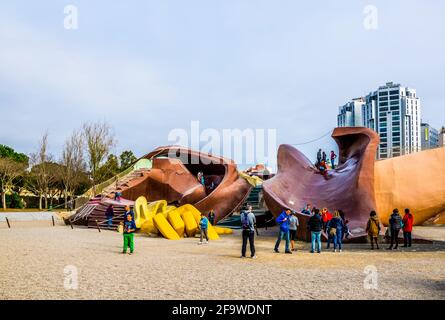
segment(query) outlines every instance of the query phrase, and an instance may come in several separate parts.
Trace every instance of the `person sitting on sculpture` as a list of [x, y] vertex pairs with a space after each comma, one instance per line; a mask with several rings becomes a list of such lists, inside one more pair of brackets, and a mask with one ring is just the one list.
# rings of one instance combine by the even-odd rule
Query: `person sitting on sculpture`
[[197, 179], [200, 184], [201, 182], [201, 185], [205, 186], [205, 180], [204, 173], [201, 171], [199, 171], [197, 175]]
[[304, 214], [309, 215], [311, 215], [311, 204], [308, 203], [302, 210], [301, 212]]
[[318, 168], [322, 175], [325, 176], [326, 176], [328, 172], [328, 168], [325, 160], [322, 160]]
[[115, 193], [114, 200], [119, 202], [121, 201], [122, 193], [120, 191], [116, 191]]

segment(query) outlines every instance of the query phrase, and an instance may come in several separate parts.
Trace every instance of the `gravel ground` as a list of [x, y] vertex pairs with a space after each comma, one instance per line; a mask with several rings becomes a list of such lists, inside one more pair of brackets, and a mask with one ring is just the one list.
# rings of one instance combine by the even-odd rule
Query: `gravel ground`
[[[122, 236], [116, 232], [87, 229], [72, 229], [60, 225], [53, 227], [46, 221], [15, 223], [10, 230], [0, 223], [0, 299], [408, 299], [445, 299], [445, 227], [416, 228], [420, 235], [428, 234], [435, 241], [433, 245], [417, 244], [411, 249], [395, 251], [370, 251], [366, 245], [346, 245], [344, 253], [336, 253], [325, 251], [320, 254], [310, 254], [306, 243], [298, 242], [298, 251], [291, 255], [272, 253], [275, 230], [261, 231], [261, 236], [256, 238], [258, 259], [240, 259], [240, 237], [238, 232], [202, 246], [197, 245], [197, 239], [185, 239], [178, 241], [171, 241], [139, 235], [135, 236], [136, 252], [132, 255], [122, 255], [121, 250]], [[72, 274], [69, 266], [74, 266], [78, 273], [78, 289], [64, 288]], [[376, 279], [370, 286], [365, 286], [368, 271], [376, 270]]]

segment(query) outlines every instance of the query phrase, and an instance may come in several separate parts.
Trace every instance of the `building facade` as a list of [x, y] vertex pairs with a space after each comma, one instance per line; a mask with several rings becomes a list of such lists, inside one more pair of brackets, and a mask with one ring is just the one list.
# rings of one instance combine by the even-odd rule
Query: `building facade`
[[421, 123], [421, 146], [422, 150], [426, 150], [435, 148], [439, 147], [439, 131], [429, 125], [429, 124], [425, 123]]
[[442, 127], [439, 133], [439, 147], [445, 147], [445, 127]]
[[338, 127], [358, 127], [363, 126], [362, 111], [363, 106], [365, 103], [365, 99], [361, 97], [352, 100], [339, 108], [339, 112], [337, 121], [338, 123]]
[[411, 153], [421, 151], [421, 104], [415, 89], [404, 87], [399, 84], [388, 82], [385, 86], [380, 86], [377, 91], [372, 92], [363, 98], [362, 111], [362, 126], [370, 128], [377, 132], [380, 137], [380, 142], [377, 154], [377, 159], [384, 159]]

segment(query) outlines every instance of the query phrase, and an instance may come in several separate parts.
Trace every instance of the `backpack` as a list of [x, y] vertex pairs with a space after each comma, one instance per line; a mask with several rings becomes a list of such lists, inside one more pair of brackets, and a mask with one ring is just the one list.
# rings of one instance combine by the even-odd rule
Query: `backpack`
[[241, 219], [242, 223], [242, 229], [245, 230], [250, 230], [250, 227], [248, 219], [248, 214], [247, 212], [243, 212], [242, 215]]

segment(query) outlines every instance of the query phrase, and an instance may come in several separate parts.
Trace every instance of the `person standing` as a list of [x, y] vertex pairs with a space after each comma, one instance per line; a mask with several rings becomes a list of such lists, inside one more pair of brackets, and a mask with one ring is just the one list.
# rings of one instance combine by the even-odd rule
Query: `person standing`
[[279, 246], [281, 242], [281, 241], [284, 237], [285, 243], [285, 253], [288, 254], [292, 254], [289, 247], [290, 247], [289, 226], [289, 217], [291, 213], [291, 209], [286, 209], [285, 212], [284, 210], [276, 220], [280, 227], [278, 238], [275, 245], [274, 251], [279, 254]]
[[318, 168], [320, 164], [322, 159], [322, 149], [319, 149], [317, 153], [317, 161], [316, 165]]
[[327, 155], [323, 150], [322, 155], [322, 162], [323, 160], [326, 164], [327, 160]]
[[130, 256], [134, 251], [134, 232], [136, 231], [136, 227], [135, 223], [131, 214], [127, 214], [129, 215], [126, 215], [126, 221], [124, 222], [123, 239], [124, 243], [123, 248], [123, 252], [121, 253], [125, 254], [127, 253], [127, 249], [129, 246], [130, 250]]
[[342, 242], [344, 227], [344, 223], [340, 216], [340, 215], [339, 211], [335, 211], [333, 218], [329, 221], [327, 225], [328, 235], [329, 236], [333, 239], [334, 247], [334, 252], [337, 252], [337, 244], [338, 246], [339, 252], [342, 252]]
[[205, 236], [206, 239], [205, 244], [207, 244], [209, 239], [208, 238], [208, 225], [209, 221], [203, 212], [202, 214], [201, 212], [201, 218], [199, 222], [200, 236], [200, 242], [197, 244], [203, 244], [203, 237]]
[[246, 210], [242, 211], [241, 215], [242, 231], [242, 253], [241, 258], [246, 258], [247, 241], [249, 240], [251, 256], [252, 260], [257, 258], [255, 250], [254, 240], [256, 220], [255, 216], [252, 211], [252, 206], [248, 205]]
[[323, 228], [323, 222], [322, 217], [320, 214], [319, 209], [314, 209], [314, 215], [311, 216], [308, 221], [308, 228], [311, 233], [311, 253], [315, 253], [315, 242], [317, 242], [317, 252], [321, 254], [321, 232]]
[[398, 239], [399, 233], [402, 228], [402, 223], [403, 225], [402, 219], [399, 213], [399, 211], [396, 207], [391, 215], [389, 220], [389, 224], [388, 228], [390, 228], [390, 232], [391, 240], [390, 247], [386, 248], [389, 250], [395, 249], [394, 250], [398, 249]]
[[134, 212], [129, 205], [126, 205], [125, 208], [125, 216], [124, 214], [125, 218], [129, 213], [131, 215], [133, 220], [134, 220]]
[[402, 221], [403, 223], [404, 246], [405, 247], [411, 247], [412, 245], [412, 232], [414, 220], [414, 218], [409, 209], [408, 208], [404, 210], [405, 214]]
[[332, 169], [335, 169], [335, 160], [337, 157], [337, 156], [334, 151], [331, 151], [330, 156], [330, 158]]
[[322, 214], [321, 214], [323, 222], [323, 229], [326, 231], [327, 226], [328, 222], [332, 219], [332, 215], [328, 210], [327, 208], [323, 208], [322, 210]]
[[110, 228], [112, 228], [112, 225], [113, 221], [112, 221], [114, 214], [114, 208], [112, 204], [110, 204], [107, 208], [105, 214], [107, 221], [107, 226]]
[[299, 221], [295, 211], [292, 211], [290, 216], [289, 217], [289, 234], [291, 247], [291, 251], [296, 251], [295, 242], [297, 239], [297, 229], [299, 225]]
[[208, 216], [209, 221], [212, 226], [214, 225], [215, 221], [215, 214], [213, 209], [212, 208]]
[[366, 228], [366, 232], [367, 232], [371, 242], [371, 250], [374, 250], [374, 242], [375, 244], [377, 249], [379, 249], [378, 238], [381, 228], [380, 222], [376, 212], [375, 211], [371, 211], [369, 220], [368, 220]]

